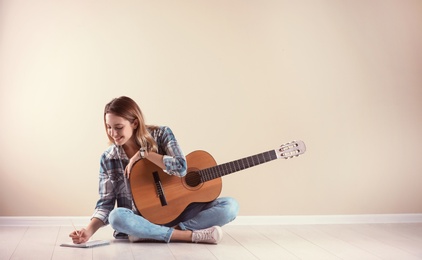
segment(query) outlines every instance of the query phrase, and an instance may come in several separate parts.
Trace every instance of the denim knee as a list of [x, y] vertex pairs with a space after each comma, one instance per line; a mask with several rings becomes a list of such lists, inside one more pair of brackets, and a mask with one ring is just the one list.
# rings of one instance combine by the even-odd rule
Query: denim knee
[[120, 229], [119, 227], [122, 222], [122, 219], [124, 222], [124, 219], [123, 214], [128, 213], [126, 212], [131, 210], [124, 208], [119, 208], [119, 207], [114, 209], [110, 212], [108, 220], [112, 228], [116, 230]]
[[236, 199], [235, 199], [231, 197], [224, 197], [223, 199], [225, 200], [226, 208], [226, 213], [229, 220], [232, 221], [237, 217], [239, 210], [239, 204]]

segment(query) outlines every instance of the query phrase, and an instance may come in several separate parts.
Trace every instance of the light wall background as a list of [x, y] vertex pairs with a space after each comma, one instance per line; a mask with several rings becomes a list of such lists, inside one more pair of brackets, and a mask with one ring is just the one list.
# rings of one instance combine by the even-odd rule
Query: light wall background
[[308, 149], [305, 155], [289, 160], [278, 160], [224, 177], [222, 196], [235, 196], [241, 204], [240, 215], [377, 214], [422, 213], [422, 165], [421, 160], [422, 134], [422, 2], [418, 0], [298, 0], [164, 1], [0, 0], [0, 216], [90, 216], [97, 200], [99, 159], [107, 144], [102, 115], [104, 105], [114, 97], [127, 94], [138, 102], [146, 115], [147, 123], [171, 126], [185, 153], [200, 149], [209, 151], [220, 164], [275, 148], [283, 143], [298, 139], [305, 141]]

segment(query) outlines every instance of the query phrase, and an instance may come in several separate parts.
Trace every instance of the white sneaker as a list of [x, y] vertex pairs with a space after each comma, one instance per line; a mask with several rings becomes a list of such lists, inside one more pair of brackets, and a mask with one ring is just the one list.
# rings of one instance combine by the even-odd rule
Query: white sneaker
[[198, 230], [193, 231], [192, 236], [192, 242], [199, 243], [207, 243], [216, 244], [222, 240], [223, 234], [222, 228], [218, 226], [214, 226], [206, 229]]

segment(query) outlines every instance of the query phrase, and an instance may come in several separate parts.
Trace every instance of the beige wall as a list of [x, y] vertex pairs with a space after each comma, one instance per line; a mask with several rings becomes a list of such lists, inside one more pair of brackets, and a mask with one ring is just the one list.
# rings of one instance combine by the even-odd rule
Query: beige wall
[[278, 0], [250, 1], [164, 1], [0, 0], [0, 148], [0, 216], [89, 216], [96, 204], [99, 157], [108, 144], [102, 124], [102, 110], [105, 103], [118, 95], [129, 95], [138, 101], [150, 123], [170, 125], [186, 153], [199, 149], [207, 150], [221, 163], [262, 152], [294, 139], [303, 139], [309, 148], [306, 155], [290, 160], [279, 160], [225, 177], [223, 195], [236, 197], [241, 203], [240, 215], [422, 213], [422, 166], [420, 157], [422, 144], [422, 2], [418, 0], [325, 1], [321, 0], [283, 1]]

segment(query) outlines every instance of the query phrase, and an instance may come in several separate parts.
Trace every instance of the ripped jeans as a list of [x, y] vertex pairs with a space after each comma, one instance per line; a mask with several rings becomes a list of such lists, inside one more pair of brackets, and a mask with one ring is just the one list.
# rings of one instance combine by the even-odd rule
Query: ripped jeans
[[196, 230], [208, 228], [212, 226], [222, 226], [232, 221], [236, 218], [239, 208], [237, 201], [230, 197], [222, 197], [208, 203], [199, 203], [189, 206], [179, 218], [174, 222], [164, 225], [158, 225], [151, 222], [129, 209], [120, 207], [114, 209], [110, 212], [109, 219], [110, 224], [115, 230], [135, 237], [163, 241], [169, 243], [174, 230], [173, 226], [177, 225], [183, 230]]

